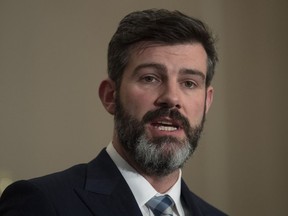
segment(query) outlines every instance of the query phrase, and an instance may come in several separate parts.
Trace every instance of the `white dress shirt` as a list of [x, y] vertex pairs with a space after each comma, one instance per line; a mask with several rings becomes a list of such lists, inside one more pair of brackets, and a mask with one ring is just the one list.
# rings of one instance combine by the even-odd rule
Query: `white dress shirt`
[[[141, 211], [144, 216], [150, 216], [154, 215], [152, 211], [145, 205], [152, 197], [162, 195], [164, 195], [157, 192], [149, 182], [132, 167], [121, 157], [115, 149], [112, 143], [110, 142], [106, 149], [107, 152], [116, 165], [126, 181], [130, 188], [134, 196]], [[183, 207], [180, 200], [181, 192], [181, 177], [182, 173], [180, 169], [178, 180], [165, 194], [169, 195], [173, 200], [175, 204], [173, 211], [173, 215], [178, 216], [184, 216], [184, 212]]]

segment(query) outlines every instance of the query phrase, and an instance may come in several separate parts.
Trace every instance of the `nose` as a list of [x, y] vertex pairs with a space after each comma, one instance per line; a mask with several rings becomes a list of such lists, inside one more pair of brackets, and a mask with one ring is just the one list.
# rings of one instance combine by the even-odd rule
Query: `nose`
[[163, 86], [160, 92], [159, 96], [156, 101], [156, 106], [168, 108], [175, 108], [179, 109], [181, 108], [180, 99], [180, 94], [179, 89], [178, 89], [176, 84], [171, 83], [167, 83], [167, 84]]

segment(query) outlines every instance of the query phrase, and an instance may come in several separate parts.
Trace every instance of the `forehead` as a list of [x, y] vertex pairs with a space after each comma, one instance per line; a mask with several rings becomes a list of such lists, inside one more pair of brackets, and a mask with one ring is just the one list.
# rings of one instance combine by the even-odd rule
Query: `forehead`
[[206, 77], [207, 67], [207, 54], [201, 43], [191, 43], [171, 45], [166, 45], [148, 42], [141, 42], [143, 43], [136, 44], [130, 51], [128, 63], [124, 72], [132, 70], [142, 64], [149, 64], [151, 63], [156, 64], [160, 64], [164, 66], [169, 70], [178, 71], [181, 69], [191, 69], [201, 71]]

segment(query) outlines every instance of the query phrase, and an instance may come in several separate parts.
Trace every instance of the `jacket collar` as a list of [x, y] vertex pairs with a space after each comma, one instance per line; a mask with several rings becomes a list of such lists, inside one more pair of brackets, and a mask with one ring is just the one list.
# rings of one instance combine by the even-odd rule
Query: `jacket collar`
[[88, 207], [93, 214], [94, 215], [101, 215], [106, 216], [113, 215], [142, 215], [140, 210], [134, 197], [129, 187], [116, 166], [107, 153], [104, 148], [97, 157], [87, 165], [87, 172], [86, 181], [84, 189], [76, 189], [76, 191], [82, 200]]

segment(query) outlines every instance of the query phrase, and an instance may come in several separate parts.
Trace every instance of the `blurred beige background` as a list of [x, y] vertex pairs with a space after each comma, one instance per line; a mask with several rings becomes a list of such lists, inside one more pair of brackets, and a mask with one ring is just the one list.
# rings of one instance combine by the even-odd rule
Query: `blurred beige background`
[[216, 90], [215, 100], [208, 117], [204, 134], [199, 147], [195, 154], [185, 167], [184, 177], [192, 190], [219, 208], [234, 216], [272, 216], [288, 216], [288, 176], [287, 113], [288, 73], [287, 69], [288, 31], [288, 0], [252, 0], [246, 1], [210, 0], [149, 0], [141, 1], [125, 0], [119, 1], [101, 0], [0, 0], [0, 184], [2, 188], [11, 180], [26, 179], [65, 169], [77, 163], [89, 162], [111, 139], [113, 120], [103, 109], [98, 98], [98, 84], [106, 75], [106, 55], [107, 45], [121, 18], [131, 11], [149, 8], [163, 8], [180, 10], [187, 14], [198, 17], [207, 22], [219, 39], [218, 46], [220, 61], [213, 84]]

